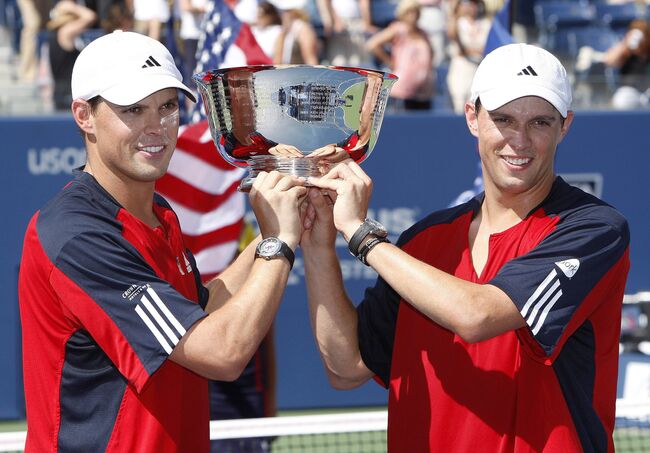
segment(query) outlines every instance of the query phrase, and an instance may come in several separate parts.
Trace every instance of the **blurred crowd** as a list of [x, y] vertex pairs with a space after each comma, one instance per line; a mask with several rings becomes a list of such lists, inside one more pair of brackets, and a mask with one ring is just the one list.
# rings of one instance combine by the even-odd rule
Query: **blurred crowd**
[[[7, 0], [16, 2], [21, 18], [12, 25], [21, 29], [12, 31], [19, 38], [15, 46], [19, 62], [17, 74], [22, 81], [37, 83], [46, 88], [55, 110], [68, 110], [71, 101], [69, 83], [72, 65], [81, 48], [96, 36], [117, 29], [131, 30], [146, 34], [163, 42], [181, 60], [188, 84], [195, 67], [204, 16], [212, 1], [229, 3], [239, 20], [249, 24], [259, 45], [273, 63], [297, 63], [363, 67], [392, 72], [400, 78], [391, 93], [389, 111], [446, 110], [462, 113], [474, 72], [483, 55], [494, 16], [504, 5], [504, 0]], [[593, 89], [609, 93], [608, 107], [625, 109], [649, 107], [650, 101], [650, 32], [647, 19], [638, 19], [630, 22], [629, 26], [607, 50], [581, 49], [580, 61], [568, 62], [567, 67], [589, 74], [598, 82]], [[515, 36], [515, 40], [536, 43], [537, 37], [528, 27], [525, 33]], [[532, 8], [543, 0], [519, 0], [518, 7]], [[632, 2], [646, 5], [650, 0], [609, 0], [613, 3]], [[602, 75], [589, 72], [596, 65], [604, 66]], [[516, 22], [516, 0], [511, 2], [511, 11]], [[608, 0], [575, 0], [604, 2]]]

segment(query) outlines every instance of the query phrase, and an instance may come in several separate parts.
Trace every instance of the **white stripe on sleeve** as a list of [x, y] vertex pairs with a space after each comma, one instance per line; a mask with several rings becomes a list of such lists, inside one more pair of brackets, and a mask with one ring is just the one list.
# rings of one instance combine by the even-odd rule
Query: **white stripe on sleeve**
[[161, 333], [154, 324], [144, 311], [141, 306], [137, 305], [135, 309], [136, 312], [145, 323], [150, 330], [161, 345], [168, 355], [172, 353], [172, 348]]
[[157, 310], [153, 307], [151, 303], [146, 296], [142, 296], [141, 301], [142, 303], [153, 318], [162, 329], [169, 339], [175, 346], [179, 340], [178, 336], [174, 333], [167, 323], [160, 315]]
[[147, 291], [163, 314], [165, 315], [171, 324], [175, 327], [177, 331], [181, 336], [185, 335], [186, 331], [185, 329], [175, 317], [166, 306], [153, 289], [154, 288], [148, 287]]
[[538, 287], [528, 300], [525, 305], [521, 312], [522, 316], [525, 318], [531, 305], [533, 304], [544, 290], [551, 280], [557, 276], [557, 272], [554, 268]]

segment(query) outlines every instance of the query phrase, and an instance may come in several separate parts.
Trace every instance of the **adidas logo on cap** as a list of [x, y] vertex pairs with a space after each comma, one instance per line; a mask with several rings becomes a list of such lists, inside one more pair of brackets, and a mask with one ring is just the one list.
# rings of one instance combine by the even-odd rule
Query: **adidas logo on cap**
[[174, 60], [168, 49], [160, 42], [142, 34], [131, 32], [116, 31], [95, 39], [84, 48], [76, 59], [72, 73], [71, 84], [73, 99], [81, 99], [88, 100], [100, 95], [109, 102], [123, 106], [131, 105], [160, 90], [170, 88], [176, 88], [183, 91], [190, 100], [195, 101], [193, 91], [182, 83], [182, 75], [176, 67]]
[[161, 65], [154, 57], [150, 55], [142, 66], [142, 68], [152, 67], [156, 66], [160, 67]]
[[538, 76], [538, 75], [530, 65], [520, 71], [517, 75], [527, 75]]
[[492, 51], [482, 60], [477, 69], [471, 87], [470, 102], [476, 103], [478, 98], [487, 111], [495, 110], [516, 99], [531, 96], [538, 96], [553, 105], [563, 118], [567, 117], [572, 99], [571, 90], [571, 83], [564, 67], [558, 59], [545, 49], [535, 46], [521, 43], [505, 45], [497, 48]]

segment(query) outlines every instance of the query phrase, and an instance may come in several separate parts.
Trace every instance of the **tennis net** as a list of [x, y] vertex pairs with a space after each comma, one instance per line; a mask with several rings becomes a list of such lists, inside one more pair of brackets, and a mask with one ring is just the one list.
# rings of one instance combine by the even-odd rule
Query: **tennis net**
[[[277, 453], [378, 453], [387, 451], [386, 439], [387, 413], [384, 409], [377, 411], [349, 412], [313, 415], [282, 416], [269, 418], [212, 421], [210, 425], [210, 436], [216, 444], [220, 453], [260, 453], [264, 452]], [[650, 452], [650, 401], [617, 400], [616, 428], [613, 436], [617, 453]], [[0, 434], [0, 452], [20, 452], [24, 448], [25, 432], [12, 432]]]

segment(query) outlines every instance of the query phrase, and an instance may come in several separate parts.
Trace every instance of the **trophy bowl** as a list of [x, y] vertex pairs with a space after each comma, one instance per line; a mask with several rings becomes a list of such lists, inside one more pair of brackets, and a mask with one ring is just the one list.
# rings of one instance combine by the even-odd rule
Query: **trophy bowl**
[[211, 70], [195, 74], [193, 78], [203, 101], [212, 137], [221, 156], [234, 166], [249, 168], [249, 172], [239, 186], [239, 191], [249, 191], [257, 174], [262, 171], [277, 171], [302, 177], [321, 175], [332, 162], [348, 156], [359, 164], [369, 156], [377, 141], [391, 87], [398, 80], [395, 75], [379, 71], [356, 68], [302, 65], [285, 65], [277, 66], [263, 65]]

